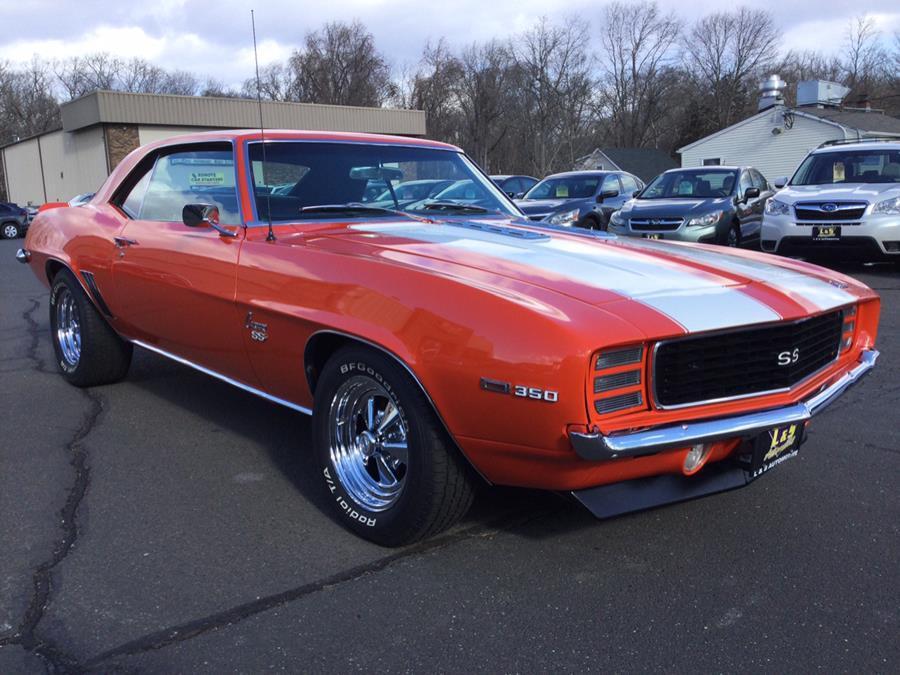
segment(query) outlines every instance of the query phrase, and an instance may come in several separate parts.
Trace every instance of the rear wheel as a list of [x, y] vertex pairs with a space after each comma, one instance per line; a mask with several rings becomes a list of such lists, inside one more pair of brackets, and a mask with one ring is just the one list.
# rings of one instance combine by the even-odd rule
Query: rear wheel
[[0, 228], [0, 233], [2, 233], [2, 238], [7, 239], [12, 239], [20, 237], [20, 227], [18, 223], [14, 222], [4, 222]]
[[362, 537], [385, 546], [404, 545], [433, 535], [457, 522], [467, 511], [473, 499], [473, 490], [467, 468], [419, 387], [397, 363], [376, 351], [360, 347], [348, 347], [336, 352], [324, 368], [315, 392], [314, 442], [325, 485], [338, 518], [346, 527]]
[[119, 337], [97, 311], [71, 272], [62, 269], [54, 278], [50, 298], [50, 322], [53, 345], [60, 371], [67, 381], [76, 386], [84, 387], [110, 383], [121, 379], [128, 371], [132, 354], [132, 345]]

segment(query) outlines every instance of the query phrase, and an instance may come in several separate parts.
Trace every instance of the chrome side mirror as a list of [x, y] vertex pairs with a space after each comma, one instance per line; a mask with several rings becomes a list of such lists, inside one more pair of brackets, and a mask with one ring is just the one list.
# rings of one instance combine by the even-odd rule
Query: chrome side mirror
[[189, 227], [210, 227], [216, 230], [221, 236], [230, 237], [235, 237], [236, 233], [222, 227], [219, 223], [219, 210], [217, 206], [206, 204], [188, 204], [183, 207], [182, 216], [184, 224]]
[[773, 182], [773, 186], [777, 189], [782, 189], [787, 185], [788, 181], [788, 176], [782, 176], [774, 179]]

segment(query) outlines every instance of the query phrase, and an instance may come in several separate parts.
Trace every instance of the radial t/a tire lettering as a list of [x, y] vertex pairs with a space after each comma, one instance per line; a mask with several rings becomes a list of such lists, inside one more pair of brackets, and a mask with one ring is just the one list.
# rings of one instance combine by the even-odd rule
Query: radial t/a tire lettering
[[390, 358], [371, 349], [353, 346], [341, 349], [327, 362], [315, 390], [314, 443], [321, 479], [339, 521], [356, 534], [384, 546], [399, 546], [429, 537], [451, 526], [465, 514], [472, 502], [473, 490], [469, 469], [441, 424], [425, 395], [407, 372]]
[[50, 296], [50, 319], [51, 337], [58, 366], [63, 377], [74, 386], [85, 387], [111, 383], [124, 378], [129, 368], [132, 355], [132, 345], [120, 338], [99, 313], [71, 272], [65, 269], [57, 273], [53, 279]]

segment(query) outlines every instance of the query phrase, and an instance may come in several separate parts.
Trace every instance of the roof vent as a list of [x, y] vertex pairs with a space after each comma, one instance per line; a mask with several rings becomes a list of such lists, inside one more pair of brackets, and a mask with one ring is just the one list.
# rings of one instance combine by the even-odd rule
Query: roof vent
[[839, 106], [850, 91], [850, 88], [837, 83], [823, 80], [808, 80], [797, 83], [797, 106]]
[[761, 82], [759, 88], [760, 96], [758, 106], [758, 111], [762, 111], [777, 105], [784, 105], [784, 91], [786, 84], [776, 73]]

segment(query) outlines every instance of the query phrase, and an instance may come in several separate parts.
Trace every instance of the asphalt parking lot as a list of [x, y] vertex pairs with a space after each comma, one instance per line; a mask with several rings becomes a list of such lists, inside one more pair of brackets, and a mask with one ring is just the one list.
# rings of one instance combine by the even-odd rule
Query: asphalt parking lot
[[46, 291], [12, 256], [22, 241], [1, 241], [0, 257], [0, 673], [59, 671], [132, 672], [391, 671], [637, 671], [896, 672], [900, 667], [900, 270], [895, 267], [855, 267], [844, 270], [876, 288], [883, 299], [879, 365], [869, 378], [816, 420], [800, 456], [743, 490], [604, 522], [554, 495], [485, 488], [466, 522], [434, 540], [401, 550], [384, 550], [353, 537], [329, 517], [321, 485], [313, 477], [308, 419], [140, 350], [126, 381], [88, 391], [71, 388], [56, 374], [48, 332]]

